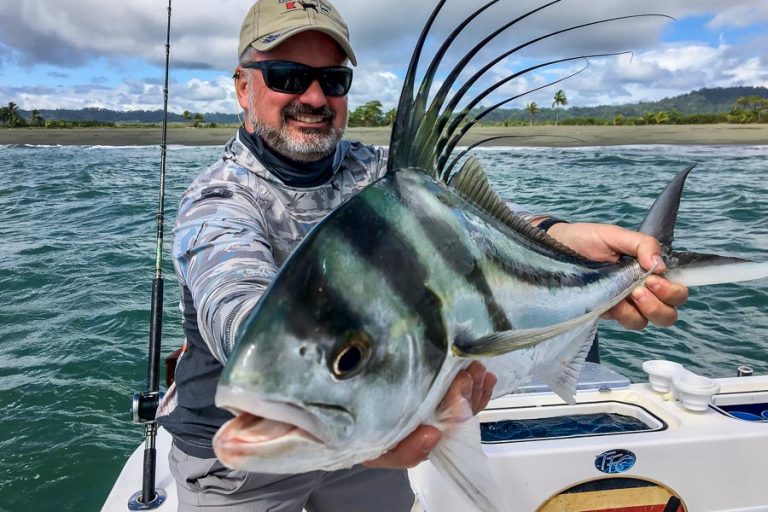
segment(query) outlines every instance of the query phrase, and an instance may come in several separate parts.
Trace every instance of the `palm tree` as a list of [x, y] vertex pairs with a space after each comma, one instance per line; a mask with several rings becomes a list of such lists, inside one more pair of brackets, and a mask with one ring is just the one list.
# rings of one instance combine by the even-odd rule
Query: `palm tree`
[[551, 106], [556, 109], [556, 119], [555, 126], [557, 126], [559, 119], [559, 111], [560, 106], [568, 105], [567, 97], [562, 89], [556, 92], [554, 96], [554, 100]]
[[391, 126], [394, 122], [397, 113], [395, 108], [393, 108], [388, 111], [384, 114], [386, 124]]
[[199, 113], [195, 113], [193, 117], [193, 126], [196, 127], [200, 127], [204, 122], [204, 118], [203, 114]]
[[19, 126], [24, 124], [24, 120], [20, 115], [18, 106], [13, 102], [9, 102], [7, 107], [3, 107], [2, 112], [2, 118], [4, 122], [10, 127], [14, 127]]
[[739, 107], [733, 106], [727, 116], [727, 118], [730, 123], [734, 123], [743, 124], [747, 122], [749, 117], [749, 114]]
[[529, 125], [532, 126], [533, 124], [534, 115], [540, 112], [540, 109], [535, 101], [530, 103], [526, 104], [526, 109], [529, 115]]
[[192, 118], [192, 114], [187, 110], [185, 110], [182, 114], [184, 121], [188, 123], [191, 119]]
[[356, 108], [353, 113], [358, 125], [369, 127], [381, 126], [386, 122], [382, 108], [382, 103], [378, 100], [372, 100]]
[[642, 115], [642, 119], [644, 123], [644, 124], [649, 125], [656, 122], [656, 114], [652, 112], [647, 112]]
[[767, 111], [768, 111], [768, 99], [757, 96], [748, 96], [746, 97], [742, 97], [737, 100], [736, 105], [746, 110], [747, 109], [751, 110], [753, 118], [755, 116], [757, 123], [761, 122], [761, 113]]
[[657, 125], [660, 124], [665, 123], [669, 121], [669, 115], [667, 112], [661, 111], [653, 114], [653, 118]]
[[41, 115], [39, 110], [35, 109], [32, 111], [31, 118], [32, 124], [35, 126], [42, 126], [46, 123], [44, 119]]

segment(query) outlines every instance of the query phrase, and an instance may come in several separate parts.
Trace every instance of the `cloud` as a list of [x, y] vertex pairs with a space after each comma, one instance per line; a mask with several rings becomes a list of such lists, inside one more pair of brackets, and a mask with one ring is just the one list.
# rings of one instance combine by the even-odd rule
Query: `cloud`
[[395, 74], [387, 70], [375, 67], [356, 70], [350, 95], [349, 102], [351, 108], [354, 108], [375, 98], [381, 101], [385, 110], [396, 107], [402, 85], [402, 80]]
[[[118, 110], [155, 110], [161, 107], [163, 100], [162, 85], [138, 80], [127, 79], [117, 86], [89, 83], [66, 86], [0, 86], [0, 97], [14, 101], [23, 109], [78, 109], [88, 107], [97, 107]], [[169, 87], [171, 91], [169, 106], [170, 111], [181, 113], [185, 110], [197, 112], [215, 112], [236, 113], [236, 105], [230, 81], [226, 76], [221, 78], [207, 81], [195, 79], [182, 83], [171, 83]]]
[[[586, 27], [542, 40], [516, 53], [491, 71], [487, 80], [496, 80], [510, 72], [543, 60], [601, 52], [634, 50], [633, 58], [591, 59], [589, 69], [557, 88], [571, 89], [572, 105], [645, 99], [719, 85], [764, 85], [768, 80], [768, 38], [762, 35], [730, 42], [729, 30], [768, 21], [768, 3], [764, 0], [660, 0], [596, 2], [592, 0], [565, 0], [521, 20], [487, 45], [467, 67], [473, 69], [502, 52], [544, 34], [604, 18], [642, 13], [662, 13], [682, 19], [695, 15], [709, 19], [707, 29], [724, 34], [718, 47], [692, 38], [672, 46], [658, 44], [663, 34], [676, 30], [676, 22], [660, 17], [637, 18]], [[112, 108], [155, 108], [162, 103], [161, 79], [165, 58], [166, 2], [154, 0], [134, 0], [118, 3], [95, 0], [0, 0], [0, 63], [32, 68], [43, 64], [57, 66], [56, 75], [95, 77], [87, 84], [57, 88], [55, 94], [35, 96], [29, 88], [4, 88], [7, 96], [26, 108], [49, 108], [40, 104], [25, 106], [25, 102], [54, 103]], [[187, 0], [174, 3], [171, 39], [171, 69], [188, 70], [186, 78], [197, 72], [206, 78], [189, 78], [171, 85], [171, 109], [207, 112], [236, 110], [229, 77], [234, 66], [240, 22], [253, 0]], [[395, 105], [415, 40], [434, 4], [401, 0], [335, 0], [335, 4], [347, 20], [360, 65], [356, 70], [349, 104], [353, 107], [377, 98], [389, 109]], [[535, 0], [502, 0], [477, 17], [450, 47], [446, 60], [455, 63], [473, 45], [506, 22], [542, 4]], [[466, 19], [482, 2], [449, 0], [436, 22], [426, 49], [433, 51], [458, 23]], [[577, 70], [583, 63], [576, 62], [544, 72], [528, 75], [503, 86], [485, 104], [526, 91]], [[148, 62], [154, 69], [143, 68], [137, 73], [132, 62]], [[520, 99], [523, 103], [533, 97], [549, 98], [552, 94], [546, 91]], [[443, 65], [437, 79], [443, 79], [448, 68]], [[95, 87], [117, 82], [112, 88]]]
[[[77, 66], [92, 58], [127, 56], [142, 58], [159, 65], [163, 63], [167, 11], [163, 2], [155, 0], [135, 0], [115, 3], [98, 0], [38, 0], [31, 2], [0, 0], [4, 15], [0, 20], [0, 42], [17, 50], [31, 64], [43, 62], [63, 66]], [[609, 3], [589, 0], [566, 0], [527, 18], [514, 26], [499, 41], [523, 41], [551, 30], [608, 17], [645, 12], [659, 12], [675, 16], [714, 14], [713, 27], [733, 26], [746, 20], [768, 19], [768, 8], [763, 0], [645, 0], [640, 8], [635, 0], [613, 0]], [[234, 65], [239, 28], [243, 16], [251, 4], [251, 0], [221, 0], [214, 3], [203, 0], [188, 0], [174, 7], [172, 15], [172, 55], [175, 63], [190, 68], [230, 70]], [[413, 44], [432, 7], [432, 3], [400, 0], [375, 1], [337, 0], [335, 4], [347, 19], [355, 48], [367, 59], [378, 59], [399, 66], [406, 62]], [[633, 47], [652, 44], [668, 21], [646, 19], [621, 22], [595, 27], [539, 45], [542, 52], [561, 55], [565, 49], [578, 53], [600, 48]], [[476, 19], [465, 31], [468, 37], [479, 38], [497, 28], [503, 20], [509, 20], [540, 4], [531, 0], [514, 2], [506, 0], [492, 7]], [[480, 2], [447, 2], [435, 26], [435, 35], [446, 35], [457, 21], [465, 19]]]
[[744, 28], [758, 23], [768, 21], [768, 3], [764, 2], [734, 2], [733, 5], [714, 16], [709, 25], [712, 29], [720, 29], [730, 27]]

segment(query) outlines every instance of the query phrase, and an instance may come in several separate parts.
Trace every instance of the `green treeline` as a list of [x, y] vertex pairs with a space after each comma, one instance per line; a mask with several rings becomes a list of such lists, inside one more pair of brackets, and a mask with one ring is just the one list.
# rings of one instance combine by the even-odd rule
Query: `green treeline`
[[[134, 126], [158, 125], [163, 122], [163, 110], [145, 111], [130, 111], [122, 112], [99, 108], [86, 108], [78, 110], [58, 109], [24, 111], [20, 109], [16, 103], [10, 101], [6, 106], [0, 107], [0, 126], [9, 127], [32, 127], [55, 128]], [[206, 114], [195, 112], [185, 111], [180, 114], [168, 112], [168, 123], [176, 123], [183, 126], [200, 127], [217, 127], [218, 123], [239, 124], [237, 115], [231, 114]]]
[[[567, 91], [561, 89], [554, 93], [550, 108], [531, 102], [523, 108], [494, 110], [482, 118], [477, 125], [496, 126], [517, 126], [549, 124], [558, 125], [631, 125], [677, 124], [768, 123], [768, 87], [729, 87], [704, 89], [654, 102], [607, 106], [587, 107], [569, 106]], [[31, 127], [52, 128], [156, 125], [162, 122], [163, 110], [122, 112], [99, 108], [39, 110], [23, 111], [13, 101], [0, 108], [0, 127]], [[377, 127], [392, 125], [396, 109], [385, 110], [380, 100], [372, 100], [352, 110], [349, 115], [349, 126], [354, 127]], [[204, 114], [185, 111], [181, 114], [168, 112], [168, 121], [177, 125], [195, 127], [215, 127], [219, 124], [240, 125], [237, 114], [209, 113]], [[476, 115], [486, 109], [479, 105], [471, 114]]]
[[[539, 124], [570, 125], [622, 125], [626, 126], [668, 124], [713, 124], [730, 123], [743, 124], [768, 122], [768, 89], [740, 87], [724, 89], [706, 89], [658, 102], [616, 106], [575, 107], [565, 110], [568, 100], [565, 90], [559, 90], [554, 94], [551, 108], [542, 108], [535, 102], [528, 103], [525, 109], [497, 109], [481, 119], [478, 126], [522, 126]], [[381, 101], [375, 100], [351, 110], [348, 123], [352, 127], [369, 127], [390, 125], [394, 119], [394, 109], [384, 113]], [[734, 97], [734, 92], [754, 92], [763, 93]], [[483, 111], [486, 107], [480, 106], [473, 110], [473, 116]]]

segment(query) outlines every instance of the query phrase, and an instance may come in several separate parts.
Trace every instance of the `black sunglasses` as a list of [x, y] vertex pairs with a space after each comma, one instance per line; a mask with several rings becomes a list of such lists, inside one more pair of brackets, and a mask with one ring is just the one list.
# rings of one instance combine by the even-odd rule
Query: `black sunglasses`
[[345, 96], [349, 91], [352, 81], [352, 69], [342, 66], [322, 67], [318, 68], [290, 61], [271, 60], [265, 61], [253, 62], [241, 65], [241, 67], [251, 69], [261, 69], [265, 83], [269, 88], [278, 92], [293, 94], [300, 94], [305, 92], [314, 80], [318, 81], [325, 95], [334, 97]]

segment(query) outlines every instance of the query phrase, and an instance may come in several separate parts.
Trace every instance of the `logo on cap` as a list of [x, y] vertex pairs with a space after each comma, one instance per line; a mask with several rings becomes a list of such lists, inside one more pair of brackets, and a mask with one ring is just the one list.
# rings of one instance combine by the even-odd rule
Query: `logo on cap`
[[329, 9], [321, 4], [319, 5], [315, 3], [306, 2], [301, 0], [292, 0], [285, 2], [280, 2], [285, 4], [286, 10], [294, 10], [300, 7], [305, 11], [313, 9], [317, 12], [322, 12], [325, 14], [329, 14]]
[[285, 32], [279, 32], [275, 33], [269, 34], [260, 39], [261, 43], [268, 44], [276, 40], [281, 37], [284, 33]]

